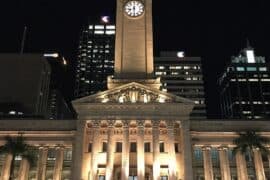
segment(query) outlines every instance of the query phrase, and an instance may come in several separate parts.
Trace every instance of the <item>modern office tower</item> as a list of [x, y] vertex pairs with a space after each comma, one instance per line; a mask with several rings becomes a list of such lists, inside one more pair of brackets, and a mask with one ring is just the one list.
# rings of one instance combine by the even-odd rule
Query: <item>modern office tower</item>
[[232, 57], [231, 61], [220, 78], [219, 79], [219, 84], [221, 91], [220, 95], [221, 99], [221, 106], [222, 116], [225, 118], [236, 118], [251, 119], [255, 119], [270, 118], [270, 64], [266, 62], [265, 57], [255, 56], [254, 49], [249, 46], [241, 51], [239, 55], [240, 56]]
[[160, 57], [155, 57], [154, 61], [155, 71], [155, 75], [161, 77], [161, 84], [162, 82], [161, 90], [165, 92], [171, 93], [181, 97], [187, 98], [194, 101], [196, 105], [193, 110], [191, 114], [191, 119], [202, 119], [206, 118], [206, 108], [205, 101], [204, 84], [202, 70], [201, 57], [184, 57], [184, 52], [176, 52], [172, 51], [166, 52], [165, 51], [160, 53]]
[[107, 76], [112, 75], [114, 71], [114, 57], [115, 35], [115, 25], [109, 22], [109, 17], [105, 16], [101, 17], [101, 21], [98, 23], [90, 23], [87, 27], [83, 29], [80, 36], [78, 53], [78, 57], [76, 71], [75, 97], [77, 98], [82, 97], [93, 94], [99, 91], [106, 90], [107, 88]]
[[42, 118], [46, 117], [47, 109], [47, 104], [49, 93], [49, 89], [51, 70], [50, 66], [44, 57], [40, 54], [25, 54], [21, 55], [17, 54], [0, 54], [0, 81], [2, 85], [0, 87], [0, 116], [5, 117], [9, 116], [16, 117], [14, 116], [28, 117], [37, 116]]

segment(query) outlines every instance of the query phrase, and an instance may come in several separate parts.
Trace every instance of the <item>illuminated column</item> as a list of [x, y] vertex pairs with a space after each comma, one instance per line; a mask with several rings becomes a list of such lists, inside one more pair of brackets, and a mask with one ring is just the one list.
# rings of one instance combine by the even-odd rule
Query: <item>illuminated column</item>
[[54, 168], [53, 180], [61, 180], [62, 170], [63, 166], [64, 152], [64, 148], [62, 147], [57, 147], [56, 150], [56, 158]]
[[175, 145], [174, 132], [174, 121], [172, 120], [168, 120], [170, 121], [166, 121], [167, 125], [167, 134], [168, 152], [168, 161], [169, 179], [172, 180], [176, 180], [176, 157], [174, 143]]
[[261, 153], [259, 149], [253, 149], [254, 156], [254, 160], [256, 175], [256, 179], [259, 180], [266, 180], [264, 169], [263, 164]]
[[93, 128], [92, 133], [93, 131], [92, 147], [91, 168], [91, 177], [93, 177], [89, 180], [96, 180], [98, 175], [98, 151], [99, 135], [99, 125], [100, 121], [96, 120], [94, 121], [93, 122]]
[[29, 162], [26, 158], [22, 158], [21, 163], [20, 161], [20, 166], [18, 174], [18, 180], [28, 180], [28, 175], [30, 166]]
[[145, 165], [144, 148], [144, 121], [142, 120], [138, 120], [137, 122], [138, 130], [137, 147], [137, 172], [138, 180], [145, 180]]
[[248, 179], [248, 175], [246, 161], [245, 157], [239, 150], [236, 154], [236, 158], [237, 172], [237, 176], [239, 180], [246, 180]]
[[214, 179], [213, 172], [213, 168], [211, 154], [211, 147], [207, 146], [202, 148], [203, 154], [204, 171], [204, 174], [205, 180], [212, 180]]
[[[270, 168], [270, 154], [268, 154], [268, 158], [269, 170]], [[270, 149], [267, 150], [270, 151]]]
[[72, 179], [84, 180], [88, 180], [88, 171], [90, 171], [85, 169], [86, 165], [84, 161], [85, 157], [85, 147], [86, 141], [85, 143], [86, 137], [86, 121], [84, 120], [80, 120], [80, 118], [78, 118], [76, 126], [77, 126], [74, 140], [72, 149]]
[[222, 180], [231, 180], [230, 167], [229, 165], [228, 152], [227, 153], [228, 148], [226, 147], [221, 147], [217, 149], [219, 150], [219, 152], [220, 166], [221, 176]]
[[123, 180], [127, 180], [129, 176], [129, 122], [130, 121], [127, 120], [123, 121], [123, 135], [122, 152], [122, 160], [121, 175], [121, 179]]
[[46, 166], [47, 162], [48, 148], [46, 147], [40, 147], [39, 150], [38, 162], [37, 167], [37, 177], [36, 175], [37, 180], [45, 180], [46, 176]]
[[158, 120], [152, 120], [152, 132], [153, 148], [153, 180], [159, 180], [160, 178], [160, 162], [159, 158], [160, 154], [159, 143], [160, 128], [160, 121]]
[[114, 138], [114, 122], [116, 121], [111, 120], [109, 121], [108, 122], [108, 128], [107, 135], [108, 133], [108, 138], [107, 147], [108, 145], [107, 154], [107, 159], [106, 176], [106, 180], [113, 180], [113, 175], [114, 159], [114, 148], [115, 150], [114, 145], [115, 145]]
[[5, 161], [3, 167], [2, 166], [1, 180], [9, 180], [10, 171], [13, 155], [11, 154], [7, 154], [5, 158]]
[[181, 122], [181, 135], [180, 133], [181, 139], [180, 138], [181, 146], [181, 163], [180, 169], [181, 167], [182, 171], [180, 175], [180, 179], [187, 180], [191, 180], [193, 179], [192, 160], [192, 152], [191, 143], [190, 130], [190, 126], [189, 121], [184, 120], [182, 121]]

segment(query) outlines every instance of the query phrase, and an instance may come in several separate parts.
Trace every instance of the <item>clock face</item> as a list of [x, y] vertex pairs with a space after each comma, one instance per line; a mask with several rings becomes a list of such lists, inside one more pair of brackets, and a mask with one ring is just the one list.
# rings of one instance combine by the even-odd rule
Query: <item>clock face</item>
[[128, 1], [125, 6], [125, 8], [124, 6], [126, 14], [132, 17], [137, 17], [143, 14], [144, 10], [144, 6], [142, 2], [134, 0], [130, 0], [132, 1]]

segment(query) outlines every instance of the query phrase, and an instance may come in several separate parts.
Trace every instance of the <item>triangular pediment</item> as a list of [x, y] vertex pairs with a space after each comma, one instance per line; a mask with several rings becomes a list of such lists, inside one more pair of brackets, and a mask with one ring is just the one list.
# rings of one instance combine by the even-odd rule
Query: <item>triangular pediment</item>
[[73, 101], [73, 104], [97, 103], [122, 103], [120, 104], [129, 103], [182, 103], [193, 104], [193, 101], [192, 101], [188, 99], [176, 96], [147, 86], [134, 82], [133, 82], [105, 91]]

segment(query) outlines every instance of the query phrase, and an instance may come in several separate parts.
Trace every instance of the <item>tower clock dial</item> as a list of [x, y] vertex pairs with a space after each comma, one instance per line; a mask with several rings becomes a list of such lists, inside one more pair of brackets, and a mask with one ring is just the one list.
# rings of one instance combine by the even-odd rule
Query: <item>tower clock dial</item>
[[142, 2], [141, 1], [131, 0], [132, 1], [128, 1], [125, 5], [124, 10], [125, 8], [125, 13], [129, 16], [133, 17], [137, 17], [143, 14], [144, 10], [144, 6]]

